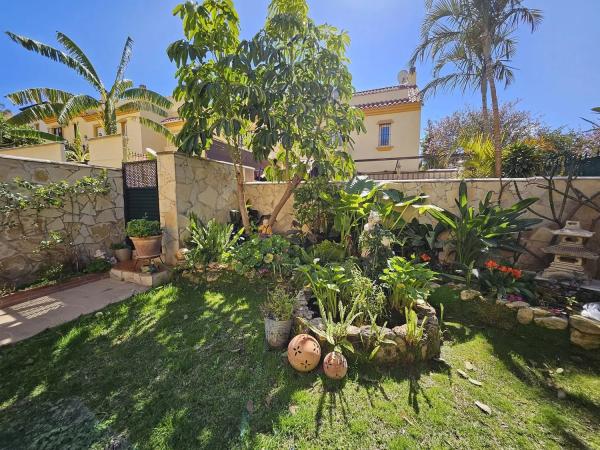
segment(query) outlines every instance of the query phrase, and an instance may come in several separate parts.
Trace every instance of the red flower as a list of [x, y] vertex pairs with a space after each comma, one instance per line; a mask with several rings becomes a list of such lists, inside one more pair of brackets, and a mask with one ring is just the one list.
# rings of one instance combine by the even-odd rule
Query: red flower
[[499, 270], [504, 273], [508, 273], [511, 272], [512, 269], [510, 267], [504, 266], [499, 266], [498, 270]]
[[426, 253], [422, 253], [420, 256], [421, 260], [425, 262], [427, 262], [431, 260], [431, 256]]
[[485, 264], [485, 267], [491, 270], [494, 269], [498, 268], [499, 266], [496, 262], [492, 260], [488, 260]]
[[520, 279], [522, 275], [522, 271], [518, 269], [513, 268], [511, 271], [512, 276], [516, 279]]

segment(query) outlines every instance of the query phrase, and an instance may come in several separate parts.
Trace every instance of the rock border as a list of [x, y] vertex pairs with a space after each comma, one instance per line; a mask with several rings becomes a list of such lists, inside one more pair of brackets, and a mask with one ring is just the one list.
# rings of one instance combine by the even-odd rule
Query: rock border
[[[557, 315], [552, 312], [540, 307], [533, 307], [529, 303], [522, 301], [510, 301], [497, 299], [496, 303], [516, 312], [516, 321], [522, 325], [527, 325], [531, 324], [551, 330], [563, 331], [568, 329], [571, 343], [587, 350], [595, 350], [600, 349], [600, 321], [596, 321], [577, 314], [569, 316], [561, 315]], [[471, 301], [477, 299], [483, 299], [482, 295], [477, 291], [468, 289], [460, 291], [460, 299], [463, 301]]]

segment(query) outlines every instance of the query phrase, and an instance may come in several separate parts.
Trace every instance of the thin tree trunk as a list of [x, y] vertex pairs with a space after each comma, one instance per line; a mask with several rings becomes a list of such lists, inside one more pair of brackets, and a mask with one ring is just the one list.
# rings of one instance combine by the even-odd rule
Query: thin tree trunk
[[492, 139], [494, 147], [495, 157], [495, 176], [500, 178], [502, 174], [502, 158], [501, 139], [500, 116], [498, 101], [495, 83], [493, 77], [493, 73], [490, 73], [489, 81], [492, 106], [493, 123], [492, 134]]
[[244, 234], [249, 234], [252, 229], [250, 222], [246, 205], [244, 177], [241, 156], [241, 151], [238, 144], [234, 147], [230, 145], [232, 160], [234, 165], [234, 169], [236, 173], [236, 182], [237, 188], [236, 190], [238, 202], [238, 206], [241, 216], [244, 229]]
[[296, 188], [300, 183], [302, 179], [299, 175], [295, 175], [288, 183], [285, 191], [277, 204], [274, 208], [268, 223], [269, 226], [273, 226], [275, 222], [278, 215], [286, 203], [289, 199]]

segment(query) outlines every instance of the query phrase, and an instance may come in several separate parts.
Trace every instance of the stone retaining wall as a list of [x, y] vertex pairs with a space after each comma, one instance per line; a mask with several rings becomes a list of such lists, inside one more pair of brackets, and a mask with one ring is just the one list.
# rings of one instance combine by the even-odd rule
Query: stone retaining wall
[[[446, 180], [415, 180], [384, 182], [386, 186], [403, 192], [408, 195], [425, 194], [429, 196], [429, 203], [434, 204], [450, 211], [456, 211], [455, 200], [458, 196], [460, 180], [448, 179]], [[503, 179], [501, 184], [500, 179], [471, 179], [467, 181], [469, 202], [474, 205], [483, 200], [488, 191], [493, 191], [493, 200], [497, 200], [501, 191], [501, 202], [505, 207], [514, 204], [518, 199], [512, 180]], [[246, 184], [246, 195], [252, 206], [263, 214], [269, 214], [272, 210], [287, 186], [282, 183], [264, 183], [254, 182]], [[540, 187], [544, 182], [542, 178], [516, 179], [518, 188], [523, 197], [538, 197], [539, 201], [532, 208], [546, 216], [551, 216], [550, 204], [546, 190]], [[582, 227], [596, 232], [596, 236], [590, 240], [588, 246], [591, 250], [600, 252], [600, 220], [593, 221], [600, 215], [589, 207], [584, 207], [577, 210], [572, 219], [580, 221]], [[539, 248], [548, 244], [553, 237], [544, 227], [557, 228], [545, 220], [538, 231], [531, 232], [525, 237], [533, 251], [541, 254]], [[292, 196], [280, 213], [274, 228], [275, 232], [283, 232], [290, 229], [294, 213]], [[575, 180], [575, 186], [587, 195], [593, 195], [600, 190], [600, 177], [583, 177]], [[540, 262], [530, 257], [525, 263], [531, 268], [538, 269]], [[576, 210], [576, 203], [570, 200], [566, 204], [566, 212]], [[561, 189], [565, 184], [564, 179], [556, 179], [556, 188]], [[598, 273], [598, 268], [590, 267], [592, 273]], [[526, 214], [531, 217], [536, 217], [531, 214]]]
[[[52, 264], [60, 263], [62, 252], [53, 250], [51, 259], [45, 251], [39, 251], [39, 244], [46, 234], [41, 230], [64, 232], [68, 229], [74, 240], [71, 246], [76, 248], [84, 260], [90, 257], [98, 250], [109, 251], [110, 243], [124, 240], [124, 221], [122, 171], [109, 169], [107, 172], [110, 191], [107, 195], [92, 197], [85, 195], [77, 197], [72, 209], [69, 201], [63, 208], [44, 209], [39, 212], [26, 210], [21, 213], [23, 228], [17, 226], [10, 229], [0, 230], [0, 284], [14, 285], [32, 281], [41, 269]], [[72, 163], [63, 163], [41, 160], [7, 156], [0, 156], [0, 182], [10, 184], [16, 176], [34, 183], [44, 184], [64, 180], [72, 182], [85, 176], [101, 174], [102, 168]]]

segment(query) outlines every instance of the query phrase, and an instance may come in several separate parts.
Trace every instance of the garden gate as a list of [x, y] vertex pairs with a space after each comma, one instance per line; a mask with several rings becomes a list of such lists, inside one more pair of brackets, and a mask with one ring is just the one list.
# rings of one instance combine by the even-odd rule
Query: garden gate
[[126, 223], [134, 219], [147, 218], [151, 220], [160, 220], [159, 215], [159, 204], [158, 187], [157, 164], [157, 160], [142, 160], [123, 163], [124, 213]]

